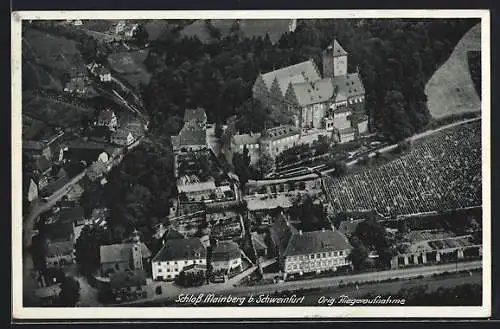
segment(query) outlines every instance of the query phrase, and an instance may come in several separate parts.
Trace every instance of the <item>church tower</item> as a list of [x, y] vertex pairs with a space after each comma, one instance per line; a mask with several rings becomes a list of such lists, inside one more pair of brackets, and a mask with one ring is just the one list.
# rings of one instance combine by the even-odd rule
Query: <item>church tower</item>
[[136, 270], [143, 270], [142, 251], [141, 243], [140, 234], [137, 230], [134, 230], [132, 238], [132, 253], [133, 269]]
[[343, 76], [347, 75], [347, 58], [348, 54], [341, 46], [336, 39], [335, 39], [332, 45], [329, 45], [326, 50], [324, 50], [322, 54], [323, 64], [323, 77], [328, 77]]

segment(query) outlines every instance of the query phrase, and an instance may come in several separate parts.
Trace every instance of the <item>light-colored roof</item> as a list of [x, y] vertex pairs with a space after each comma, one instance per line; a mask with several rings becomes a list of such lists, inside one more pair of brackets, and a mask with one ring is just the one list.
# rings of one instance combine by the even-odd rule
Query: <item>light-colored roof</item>
[[309, 81], [313, 81], [322, 80], [312, 59], [304, 62], [293, 65], [269, 72], [261, 75], [268, 89], [270, 89], [275, 79], [277, 80], [281, 90], [282, 94], [285, 95], [287, 88], [290, 83], [301, 83], [306, 82], [306, 78]]
[[152, 262], [157, 262], [175, 260], [186, 260], [201, 259], [206, 257], [206, 249], [198, 238], [191, 238], [187, 239], [171, 239], [167, 240], [160, 251], [156, 254], [152, 260]]
[[[100, 246], [100, 258], [101, 264], [106, 263], [120, 262], [125, 261], [129, 261], [132, 256], [131, 252], [134, 245], [133, 243], [125, 243], [123, 244], [104, 245]], [[143, 258], [147, 258], [151, 256], [151, 253], [147, 246], [143, 243], [141, 243], [141, 249]]]
[[349, 54], [343, 49], [343, 48], [337, 40], [336, 38], [333, 43], [333, 55], [336, 56], [344, 56]]
[[177, 186], [179, 193], [189, 193], [201, 191], [211, 190], [215, 190], [216, 186], [214, 181], [209, 181], [205, 182], [201, 182], [192, 184], [178, 184]]
[[305, 106], [318, 103], [326, 102], [332, 98], [334, 90], [331, 78], [327, 78], [312, 82], [305, 82], [292, 84], [292, 87], [296, 96], [297, 101], [301, 106]]
[[358, 73], [351, 73], [344, 76], [336, 76], [331, 79], [335, 94], [340, 100], [336, 101], [344, 101], [348, 98], [356, 96], [361, 96], [365, 94], [365, 90], [359, 75]]
[[265, 131], [263, 135], [263, 139], [273, 140], [277, 140], [291, 136], [300, 134], [300, 133], [299, 129], [293, 126], [289, 125], [282, 125], [277, 127], [271, 128]]
[[237, 145], [239, 145], [258, 144], [259, 140], [261, 136], [261, 133], [254, 133], [250, 134], [246, 134], [234, 135], [232, 138], [232, 144]]

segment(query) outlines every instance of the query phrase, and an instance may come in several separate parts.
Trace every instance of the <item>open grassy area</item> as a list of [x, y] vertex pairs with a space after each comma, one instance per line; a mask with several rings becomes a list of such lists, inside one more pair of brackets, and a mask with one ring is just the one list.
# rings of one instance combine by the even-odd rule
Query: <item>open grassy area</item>
[[457, 45], [447, 61], [437, 70], [426, 85], [425, 92], [428, 98], [428, 107], [432, 116], [438, 118], [449, 115], [472, 111], [480, 111], [481, 108], [480, 99], [477, 93], [470, 73], [468, 55], [469, 51], [480, 51], [481, 47], [481, 27], [479, 23], [466, 33]]
[[33, 95], [29, 93], [23, 93], [23, 113], [31, 117], [45, 122], [51, 125], [63, 127], [72, 127], [79, 126], [82, 118], [92, 116], [95, 109], [89, 107], [89, 108], [80, 107], [64, 102], [59, 102], [54, 100]]
[[148, 84], [151, 77], [151, 75], [147, 70], [143, 63], [147, 56], [149, 51], [148, 49], [139, 50], [128, 52], [120, 52], [112, 54], [108, 57], [108, 61], [113, 71], [115, 71], [121, 76], [125, 79], [131, 84], [136, 87], [141, 83]]
[[41, 65], [51, 74], [60, 80], [63, 74], [68, 73], [74, 70], [85, 71], [86, 69], [80, 52], [76, 42], [59, 36], [55, 36], [48, 33], [33, 29], [27, 29], [23, 35], [23, 42], [22, 51], [24, 60], [28, 60]]

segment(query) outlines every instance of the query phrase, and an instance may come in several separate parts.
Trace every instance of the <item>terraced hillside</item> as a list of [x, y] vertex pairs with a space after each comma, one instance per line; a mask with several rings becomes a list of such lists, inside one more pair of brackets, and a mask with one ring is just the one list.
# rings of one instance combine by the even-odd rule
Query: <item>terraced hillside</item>
[[481, 121], [476, 121], [446, 129], [417, 141], [408, 153], [394, 160], [377, 167], [368, 168], [340, 178], [325, 177], [326, 192], [334, 210], [338, 212], [354, 212], [376, 210], [384, 215], [393, 217], [426, 212], [464, 208], [481, 205], [482, 200], [481, 159]]
[[439, 118], [454, 114], [458, 114], [473, 111], [480, 111], [481, 103], [473, 82], [471, 78], [469, 63], [469, 52], [476, 52], [481, 50], [481, 27], [479, 23], [466, 33], [456, 46], [449, 58], [433, 75], [426, 85], [425, 92], [428, 98], [428, 107], [431, 114], [434, 118]]

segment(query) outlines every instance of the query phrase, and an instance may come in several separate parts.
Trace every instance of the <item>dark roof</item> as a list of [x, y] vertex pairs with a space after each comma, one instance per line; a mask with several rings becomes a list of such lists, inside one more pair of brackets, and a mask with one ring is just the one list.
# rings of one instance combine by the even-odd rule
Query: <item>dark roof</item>
[[193, 259], [206, 258], [206, 249], [198, 238], [189, 238], [187, 239], [171, 239], [166, 241], [162, 248], [155, 256], [152, 261], [158, 261], [156, 262], [165, 261], [176, 260]]
[[65, 153], [65, 158], [69, 160], [76, 161], [82, 161], [93, 162], [98, 160], [100, 154], [106, 151], [102, 148], [69, 148]]
[[183, 235], [177, 231], [173, 229], [170, 229], [166, 231], [162, 238], [164, 241], [174, 239], [184, 239], [184, 235]]
[[51, 224], [45, 224], [43, 228], [44, 234], [47, 239], [53, 243], [59, 242], [70, 241], [72, 242], [74, 232], [73, 231], [73, 221], [58, 221]]
[[337, 40], [335, 39], [332, 45], [328, 46], [328, 47], [326, 50], [326, 52], [333, 52], [333, 55], [336, 56], [344, 56], [349, 54], [343, 49], [343, 48]]
[[195, 109], [186, 109], [184, 115], [184, 120], [185, 122], [194, 120], [199, 121], [206, 121], [207, 119], [206, 113], [204, 109], [202, 108], [199, 108]]
[[[104, 263], [109, 263], [127, 261], [131, 260], [132, 254], [132, 249], [135, 243], [125, 243], [121, 244], [105, 245], [100, 246], [100, 260], [101, 264]], [[141, 243], [142, 258], [148, 258], [152, 255], [149, 249], [144, 243]]]
[[291, 238], [294, 234], [298, 234], [297, 229], [290, 224], [284, 215], [280, 214], [270, 228], [271, 239], [272, 239], [274, 243], [278, 248], [281, 255], [284, 252]]
[[194, 145], [206, 145], [206, 132], [202, 129], [190, 126], [185, 125], [181, 130], [177, 136], [172, 136], [172, 141], [173, 145], [179, 148], [183, 146]]
[[111, 275], [110, 280], [110, 289], [116, 289], [125, 288], [137, 286], [142, 286], [146, 285], [146, 275], [143, 271], [137, 270], [139, 271], [121, 272], [117, 272]]
[[227, 261], [242, 257], [241, 256], [241, 252], [238, 244], [230, 240], [228, 241], [219, 241], [215, 247], [212, 252], [212, 261]]
[[85, 217], [84, 212], [84, 208], [80, 206], [76, 207], [64, 208], [59, 209], [61, 210], [57, 213], [59, 220], [64, 221], [73, 221], [73, 222], [81, 219]]
[[284, 254], [286, 256], [300, 255], [321, 252], [334, 251], [352, 249], [352, 247], [345, 236], [338, 231], [326, 230], [322, 231], [318, 231], [306, 232], [293, 235], [290, 240]]

